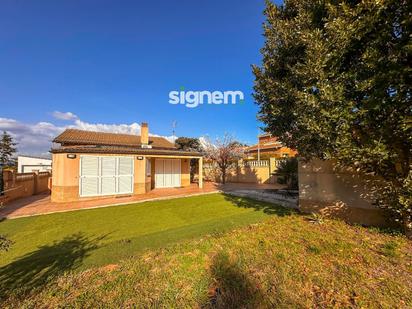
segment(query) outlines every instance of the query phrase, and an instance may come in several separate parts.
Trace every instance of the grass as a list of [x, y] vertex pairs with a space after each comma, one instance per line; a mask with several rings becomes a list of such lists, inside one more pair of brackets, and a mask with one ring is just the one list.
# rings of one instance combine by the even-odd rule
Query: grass
[[259, 221], [275, 213], [279, 213], [279, 209], [269, 204], [246, 199], [236, 199], [220, 194], [212, 194], [200, 196], [127, 205], [46, 215], [4, 221], [0, 223], [0, 234], [6, 234], [14, 243], [9, 251], [0, 255], [0, 291], [7, 292], [18, 286], [25, 286], [32, 288], [40, 285], [47, 279], [68, 270], [82, 270], [93, 267], [114, 263], [149, 248], [163, 247], [179, 241], [207, 234], [219, 233], [241, 225]]
[[[159, 244], [150, 244], [128, 258], [123, 258], [101, 267], [92, 267], [84, 271], [69, 271], [48, 276], [48, 280], [27, 291], [16, 288], [6, 294], [2, 307], [34, 308], [41, 307], [80, 307], [91, 308], [104, 306], [109, 307], [163, 307], [172, 308], [193, 307], [216, 308], [337, 307], [362, 308], [376, 307], [391, 308], [412, 306], [412, 243], [402, 236], [389, 234], [358, 226], [350, 226], [341, 221], [325, 219], [321, 224], [315, 224], [305, 216], [246, 199], [226, 197], [222, 195], [211, 195], [175, 201], [177, 209], [183, 202], [190, 210], [198, 202], [211, 208], [221, 223], [208, 230], [203, 227], [196, 232], [182, 233], [181, 242], [173, 235], [174, 244], [159, 248]], [[74, 256], [81, 256], [83, 261], [89, 259], [89, 263], [81, 263], [80, 270], [99, 258], [92, 258], [95, 253], [102, 249], [101, 245], [112, 246], [107, 240], [117, 234], [112, 233], [97, 241], [90, 240], [102, 236], [95, 233], [63, 239], [53, 245], [47, 244], [45, 251], [50, 251], [49, 245], [62, 254], [68, 247]], [[1, 269], [2, 280], [7, 280], [5, 268], [14, 276], [17, 272], [10, 265], [23, 259], [21, 257]], [[111, 248], [127, 247], [129, 243], [124, 236], [117, 239], [120, 244]], [[65, 258], [67, 271], [75, 267], [72, 257]], [[146, 209], [151, 206], [171, 203], [171, 201], [140, 205]], [[186, 223], [200, 220], [193, 214], [186, 217]], [[31, 261], [33, 267], [41, 260], [30, 257], [25, 261]], [[12, 220], [0, 223], [1, 233], [4, 224], [16, 221]], [[21, 233], [25, 233], [28, 226], [22, 226]], [[172, 235], [177, 227], [171, 227]], [[19, 276], [26, 276], [23, 270]]]

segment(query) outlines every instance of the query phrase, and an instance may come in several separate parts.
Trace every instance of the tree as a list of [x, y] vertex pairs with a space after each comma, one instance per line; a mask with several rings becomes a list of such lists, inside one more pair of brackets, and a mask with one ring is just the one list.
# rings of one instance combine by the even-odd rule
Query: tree
[[282, 184], [283, 183], [287, 185], [289, 189], [298, 190], [298, 162], [297, 158], [293, 157], [291, 158], [286, 158], [280, 161], [280, 163], [276, 171], [276, 175], [281, 176], [281, 178], [278, 178], [278, 183], [280, 179]]
[[17, 149], [15, 148], [16, 144], [13, 140], [12, 136], [5, 131], [4, 131], [0, 141], [0, 165], [4, 166], [9, 164], [11, 160]]
[[261, 67], [253, 66], [255, 76], [254, 97], [260, 107], [259, 116], [265, 126], [265, 130], [276, 136], [288, 147], [297, 149], [300, 154], [306, 158], [336, 159], [339, 166], [354, 167], [360, 171], [377, 175], [385, 181], [378, 191], [378, 201], [381, 206], [390, 209], [397, 219], [401, 221], [408, 236], [412, 238], [412, 133], [411, 129], [412, 109], [412, 78], [411, 69], [412, 57], [411, 38], [412, 20], [410, 16], [412, 2], [405, 0], [359, 1], [305, 0], [286, 0], [281, 7], [268, 2], [265, 13], [267, 19], [264, 25], [265, 44], [262, 49], [263, 63]]
[[221, 138], [217, 138], [214, 142], [208, 141], [204, 151], [205, 151], [206, 158], [216, 163], [219, 169], [221, 177], [222, 183], [225, 184], [226, 180], [227, 172], [231, 165], [239, 160], [243, 155], [243, 150], [244, 148], [241, 143], [235, 141], [233, 137], [227, 134], [226, 134]]
[[178, 149], [186, 151], [201, 151], [201, 146], [199, 140], [196, 138], [184, 137], [180, 137], [176, 139], [175, 143]]

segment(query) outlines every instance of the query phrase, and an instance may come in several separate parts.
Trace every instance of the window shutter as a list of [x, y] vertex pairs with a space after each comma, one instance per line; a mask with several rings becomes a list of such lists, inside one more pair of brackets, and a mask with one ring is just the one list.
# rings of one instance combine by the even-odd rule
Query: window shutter
[[101, 160], [101, 167], [102, 165], [101, 171], [101, 175], [104, 176], [115, 176], [116, 174], [116, 157], [102, 157]]
[[133, 173], [133, 162], [132, 158], [128, 157], [119, 157], [119, 171], [118, 175], [132, 175]]
[[129, 193], [133, 192], [133, 158], [129, 157], [119, 157], [118, 162], [118, 193]]
[[81, 156], [80, 179], [80, 196], [87, 196], [110, 195], [132, 193], [133, 191], [133, 178], [134, 172], [133, 157], [103, 156]]
[[99, 157], [93, 156], [85, 156], [81, 158], [81, 175], [84, 176], [98, 176], [99, 174]]

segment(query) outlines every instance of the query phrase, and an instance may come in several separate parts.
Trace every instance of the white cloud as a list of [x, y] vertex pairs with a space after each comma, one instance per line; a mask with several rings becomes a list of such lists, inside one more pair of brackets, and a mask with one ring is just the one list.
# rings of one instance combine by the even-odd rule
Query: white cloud
[[51, 147], [51, 140], [65, 129], [63, 127], [59, 127], [51, 123], [45, 122], [41, 122], [34, 124], [26, 124], [13, 119], [4, 118], [0, 118], [0, 131], [6, 131], [11, 134], [17, 143], [17, 148], [19, 153], [26, 154], [41, 155], [43, 156], [48, 154], [48, 151]]
[[[138, 123], [124, 124], [89, 123], [81, 120], [74, 114], [70, 112], [62, 112], [56, 111], [51, 114], [56, 118], [70, 121], [70, 124], [63, 126], [58, 126], [52, 123], [46, 122], [40, 122], [33, 124], [24, 123], [14, 119], [4, 118], [0, 118], [0, 131], [7, 131], [12, 135], [17, 143], [18, 153], [44, 156], [50, 154], [47, 152], [51, 149], [53, 139], [67, 128], [73, 128], [91, 131], [110, 132], [116, 133], [133, 134], [140, 135], [140, 126]], [[173, 136], [161, 136], [163, 137], [172, 142], [177, 138]], [[150, 133], [151, 136], [160, 136], [155, 134]]]
[[60, 120], [66, 120], [70, 121], [71, 120], [75, 120], [79, 119], [77, 115], [76, 115], [71, 112], [66, 112], [54, 111], [52, 114], [53, 117]]

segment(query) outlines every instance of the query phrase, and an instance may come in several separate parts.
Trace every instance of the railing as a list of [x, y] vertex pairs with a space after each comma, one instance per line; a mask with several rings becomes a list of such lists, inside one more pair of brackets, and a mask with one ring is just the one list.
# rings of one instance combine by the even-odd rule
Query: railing
[[274, 162], [274, 167], [278, 168], [282, 163], [288, 160], [287, 158], [282, 158], [278, 159], [275, 159]]
[[269, 160], [255, 160], [251, 161], [245, 161], [243, 162], [243, 166], [252, 167], [268, 167], [269, 165]]

